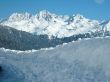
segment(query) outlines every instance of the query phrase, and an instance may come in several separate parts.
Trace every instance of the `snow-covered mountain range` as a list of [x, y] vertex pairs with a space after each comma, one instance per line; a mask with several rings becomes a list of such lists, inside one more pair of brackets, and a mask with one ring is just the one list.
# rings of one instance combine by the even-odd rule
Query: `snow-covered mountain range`
[[88, 19], [83, 16], [79, 14], [71, 16], [65, 15], [57, 15], [49, 12], [45, 10], [41, 11], [35, 15], [34, 15], [27, 13], [13, 13], [9, 18], [5, 20], [1, 20], [0, 23], [2, 25], [12, 27], [18, 30], [20, 30], [28, 32], [33, 34], [40, 35], [45, 34], [51, 37], [52, 36], [59, 37], [57, 38], [67, 37], [71, 36], [75, 34], [80, 34], [92, 32], [101, 31], [110, 31], [110, 21], [104, 21], [92, 20]]
[[[57, 15], [49, 12], [45, 10], [41, 11], [36, 15], [32, 15], [28, 13], [15, 13], [13, 14], [8, 18], [4, 20], [0, 20], [0, 82], [110, 82], [110, 63], [109, 65], [110, 59], [110, 21], [108, 20], [103, 21], [93, 20], [88, 19], [83, 16], [79, 14], [71, 16], [65, 15]], [[41, 49], [39, 50], [34, 50], [36, 49]], [[108, 36], [109, 37], [104, 37], [104, 36]], [[10, 50], [10, 49], [14, 49], [15, 50]], [[50, 37], [55, 37], [53, 38]], [[24, 50], [22, 51], [19, 50]]]

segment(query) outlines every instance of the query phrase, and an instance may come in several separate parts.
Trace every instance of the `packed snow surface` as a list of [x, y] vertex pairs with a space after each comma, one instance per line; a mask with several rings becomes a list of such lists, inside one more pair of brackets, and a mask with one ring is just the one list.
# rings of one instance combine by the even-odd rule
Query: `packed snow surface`
[[74, 42], [69, 43], [64, 45], [59, 46], [53, 49], [54, 48], [47, 49], [27, 51], [17, 51], [4, 49], [0, 49], [0, 67], [2, 67], [2, 70], [0, 70], [0, 82], [110, 82], [110, 37], [106, 38], [98, 38], [94, 39], [82, 40]]

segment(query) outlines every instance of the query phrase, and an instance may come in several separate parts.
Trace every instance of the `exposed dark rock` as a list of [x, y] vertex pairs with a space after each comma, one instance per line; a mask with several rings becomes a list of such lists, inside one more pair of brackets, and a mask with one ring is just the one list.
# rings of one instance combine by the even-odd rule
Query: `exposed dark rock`
[[0, 67], [0, 72], [4, 71], [3, 70], [1, 66]]

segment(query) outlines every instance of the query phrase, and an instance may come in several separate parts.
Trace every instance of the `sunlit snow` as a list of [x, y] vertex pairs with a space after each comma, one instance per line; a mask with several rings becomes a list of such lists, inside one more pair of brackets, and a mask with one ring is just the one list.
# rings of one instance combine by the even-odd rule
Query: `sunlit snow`
[[2, 70], [0, 70], [0, 82], [110, 82], [110, 41], [110, 37], [106, 37], [108, 38], [97, 38], [93, 39], [81, 40], [58, 46], [55, 48], [36, 50], [24, 51], [20, 51], [12, 50], [1, 48], [0, 51], [0, 67], [2, 67]]

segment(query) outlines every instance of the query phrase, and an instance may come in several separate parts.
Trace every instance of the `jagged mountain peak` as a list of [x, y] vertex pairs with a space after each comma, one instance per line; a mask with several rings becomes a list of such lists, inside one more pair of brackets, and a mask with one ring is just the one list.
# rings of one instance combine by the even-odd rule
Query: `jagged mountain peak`
[[[0, 24], [3, 25], [9, 26], [15, 28], [15, 29], [24, 31], [36, 34], [36, 35], [40, 34], [38, 35], [46, 34], [50, 36], [55, 36], [56, 38], [56, 36], [60, 38], [63, 37], [67, 37], [71, 36], [75, 34], [79, 34], [86, 33], [92, 31], [90, 32], [95, 32], [97, 30], [100, 30], [100, 28], [103, 24], [104, 23], [100, 24], [102, 23], [96, 20], [87, 19], [87, 18], [80, 14], [72, 15], [74, 16], [64, 15], [59, 15], [52, 13], [50, 13], [50, 12], [46, 10], [43, 10], [38, 13], [34, 15], [32, 15], [28, 13], [13, 13], [9, 18], [9, 19], [2, 21]], [[107, 29], [109, 29], [110, 24], [107, 24], [110, 22], [107, 22], [105, 26], [107, 25]], [[97, 26], [97, 29], [96, 28]]]
[[34, 16], [37, 17], [38, 20], [43, 20], [48, 21], [52, 19], [52, 17], [57, 16], [55, 14], [51, 13], [50, 12], [46, 10], [43, 10], [41, 11]]
[[110, 21], [110, 20], [104, 20], [102, 21], [101, 21], [100, 25], [105, 25], [109, 23]]
[[26, 20], [30, 19], [32, 15], [26, 12], [27, 13], [14, 13], [10, 16], [8, 20], [13, 22], [13, 21], [17, 22], [16, 21]]
[[76, 19], [84, 19], [86, 18], [82, 15], [78, 13], [78, 14], [72, 16]]
[[46, 10], [42, 10], [41, 12], [40, 10], [38, 14], [42, 16], [48, 15], [52, 15], [54, 13], [50, 13], [50, 12]]

